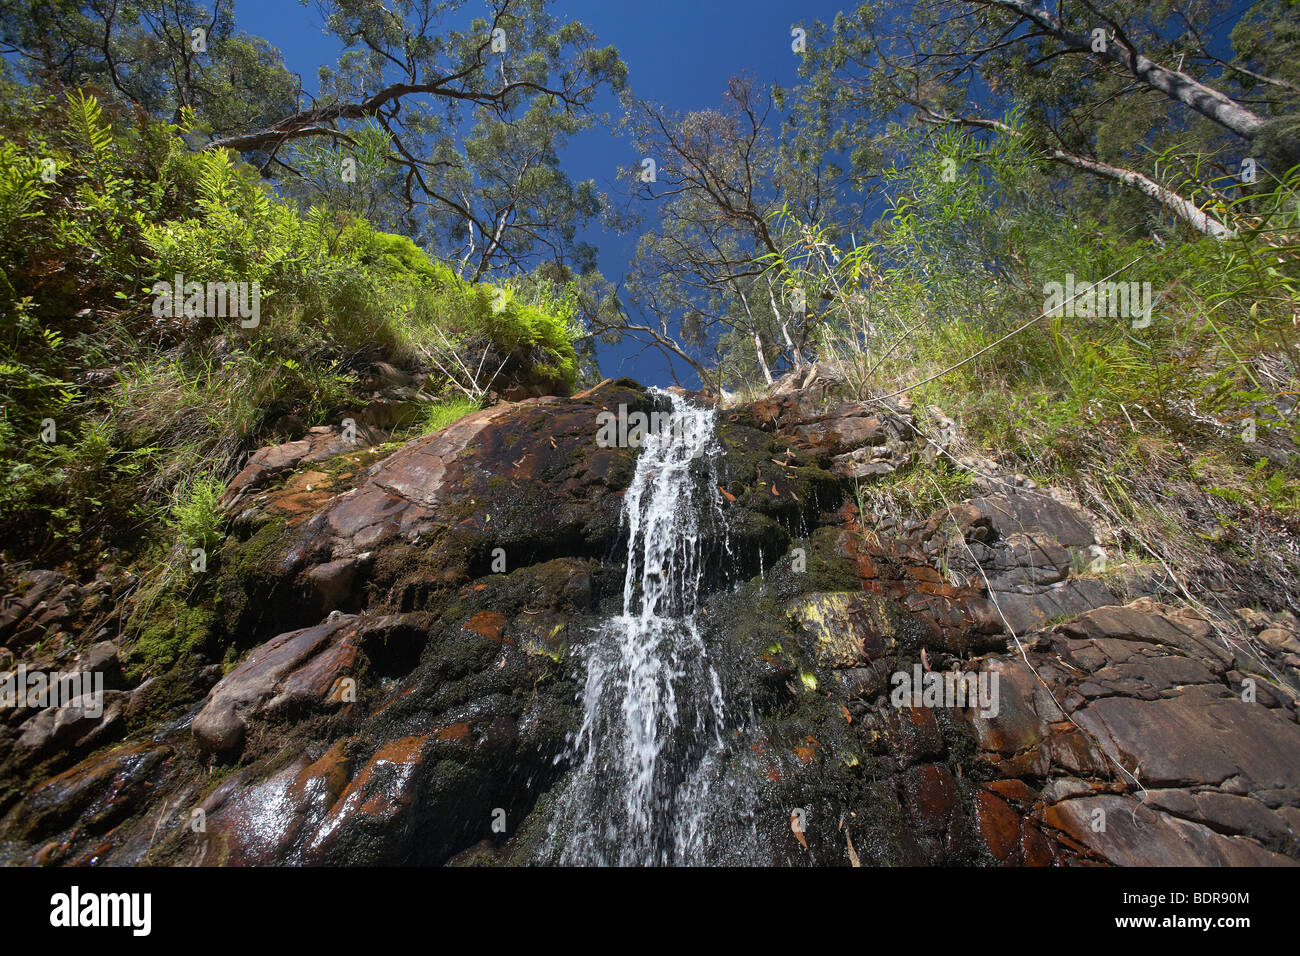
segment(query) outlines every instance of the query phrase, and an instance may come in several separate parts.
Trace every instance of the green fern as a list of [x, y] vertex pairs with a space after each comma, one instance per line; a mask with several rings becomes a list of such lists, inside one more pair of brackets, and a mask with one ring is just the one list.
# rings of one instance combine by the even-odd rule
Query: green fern
[[68, 94], [68, 116], [71, 133], [79, 145], [89, 148], [96, 166], [105, 162], [110, 158], [114, 148], [113, 132], [111, 126], [104, 118], [102, 109], [97, 98], [78, 90]]
[[49, 196], [42, 182], [42, 171], [43, 159], [26, 154], [12, 143], [0, 142], [0, 235], [6, 243], [16, 238], [23, 223], [42, 215], [36, 205]]

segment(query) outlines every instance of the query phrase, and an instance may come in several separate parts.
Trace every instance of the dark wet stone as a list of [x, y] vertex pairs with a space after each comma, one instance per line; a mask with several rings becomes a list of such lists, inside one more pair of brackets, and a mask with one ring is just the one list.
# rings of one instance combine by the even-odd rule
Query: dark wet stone
[[[858, 515], [849, 476], [909, 468], [935, 454], [914, 428], [953, 445], [957, 425], [940, 412], [830, 400], [806, 369], [764, 400], [719, 411], [718, 483], [725, 516], [707, 566], [700, 631], [716, 655], [730, 715], [724, 782], [749, 830], [735, 845], [772, 863], [847, 863], [850, 837], [864, 864], [1285, 863], [1300, 857], [1294, 836], [1300, 826], [1300, 731], [1285, 669], [1297, 650], [1295, 620], [1279, 612], [1239, 611], [1220, 632], [1193, 612], [1145, 599], [1123, 605], [1101, 580], [1079, 575], [1096, 549], [1090, 515], [1034, 482], [973, 458], [975, 495], [932, 514]], [[530, 862], [581, 722], [580, 660], [622, 601], [621, 496], [632, 474], [636, 450], [597, 446], [599, 413], [651, 409], [655, 399], [633, 382], [619, 379], [567, 399], [535, 398], [486, 409], [391, 452], [340, 451], [330, 430], [257, 453], [231, 490], [234, 531], [216, 563], [223, 626], [206, 661], [245, 646], [254, 650], [217, 684], [218, 666], [150, 675], [125, 708], [132, 738], [48, 779], [7, 783], [4, 862], [350, 865]], [[53, 620], [83, 636], [60, 651], [76, 665], [114, 675], [115, 650], [77, 627], [77, 609], [120, 591], [33, 571], [18, 602], [7, 603], [0, 624], [20, 651], [37, 620]], [[892, 707], [890, 674], [915, 667], [996, 672], [1000, 685], [997, 714], [947, 707]], [[240, 766], [209, 792], [208, 755], [240, 753]], [[790, 832], [791, 806], [808, 810], [806, 846]], [[0, 728], [0, 753], [16, 753], [17, 727]], [[185, 823], [200, 800], [209, 828], [196, 834]], [[1257, 678], [1257, 702], [1241, 700], [1241, 682]], [[375, 387], [400, 390], [414, 383], [379, 378]]]
[[355, 635], [355, 616], [339, 615], [317, 626], [280, 635], [257, 648], [210, 692], [207, 703], [195, 718], [191, 730], [201, 751], [228, 754], [242, 743], [249, 719], [276, 702], [284, 703], [305, 697], [325, 697], [337, 677], [352, 661], [349, 649], [338, 646]]
[[1112, 794], [1068, 800], [1048, 808], [1044, 818], [1047, 825], [1061, 831], [1106, 862], [1124, 866], [1296, 866], [1297, 860], [1266, 850], [1251, 840], [1225, 836], [1203, 825], [1151, 810], [1135, 799]]
[[44, 838], [79, 819], [94, 832], [102, 832], [122, 816], [133, 812], [149, 795], [150, 783], [157, 779], [160, 767], [172, 754], [171, 747], [137, 743], [118, 747], [93, 756], [33, 788], [10, 816], [10, 831], [30, 839]]

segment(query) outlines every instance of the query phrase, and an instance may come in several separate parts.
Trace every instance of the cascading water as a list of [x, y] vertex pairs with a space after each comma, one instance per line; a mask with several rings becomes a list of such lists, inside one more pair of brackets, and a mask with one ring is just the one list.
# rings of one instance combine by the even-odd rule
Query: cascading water
[[560, 796], [551, 823], [548, 855], [553, 862], [580, 864], [649, 865], [703, 862], [709, 843], [717, 769], [725, 749], [723, 692], [696, 620], [708, 542], [720, 538], [722, 506], [716, 474], [715, 411], [696, 407], [672, 393], [659, 392], [673, 407], [668, 425], [647, 434], [623, 503], [628, 542], [622, 613], [608, 620], [585, 653], [584, 719], [574, 746], [580, 759]]

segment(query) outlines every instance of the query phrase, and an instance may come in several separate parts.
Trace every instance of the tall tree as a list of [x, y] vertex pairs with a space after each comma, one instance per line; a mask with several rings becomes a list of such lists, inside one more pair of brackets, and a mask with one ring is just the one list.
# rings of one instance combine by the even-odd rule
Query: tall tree
[[[358, 165], [371, 178], [365, 203], [348, 204], [381, 211], [475, 280], [495, 269], [527, 270], [546, 260], [582, 274], [594, 266], [594, 250], [577, 236], [602, 208], [594, 183], [573, 183], [557, 157], [568, 138], [596, 120], [594, 104], [601, 91], [622, 89], [627, 70], [613, 47], [600, 47], [584, 25], [552, 16], [547, 0], [488, 0], [486, 17], [471, 17], [465, 0], [325, 0], [316, 4], [323, 21], [344, 47], [337, 64], [322, 68], [320, 95], [308, 102], [272, 46], [235, 31], [233, 0], [0, 0], [0, 40], [31, 78], [68, 85], [92, 82], [153, 113], [177, 118], [191, 108], [210, 147], [237, 150], [305, 196], [338, 198], [357, 182]], [[376, 163], [376, 131], [386, 139], [381, 163]], [[376, 187], [401, 207], [375, 196]]]
[[266, 41], [236, 29], [233, 0], [216, 0], [212, 4], [183, 0], [0, 0], [0, 50], [10, 55], [27, 79], [65, 87], [93, 84], [110, 96], [141, 107], [156, 116], [179, 119], [184, 108], [194, 109], [212, 135], [220, 136], [264, 124], [298, 107], [301, 82], [285, 68], [280, 53]]
[[837, 170], [815, 152], [797, 153], [779, 144], [772, 99], [749, 78], [732, 78], [719, 108], [680, 113], [629, 96], [624, 123], [643, 162], [627, 171], [639, 209], [638, 223], [653, 218], [640, 240], [628, 279], [629, 292], [648, 316], [641, 324], [624, 320], [623, 332], [689, 362], [706, 380], [713, 374], [704, 370], [721, 357], [740, 380], [757, 371], [769, 382], [776, 371], [803, 366], [815, 319], [805, 300], [787, 295], [772, 266], [788, 238], [780, 234], [777, 214], [786, 206], [817, 219], [834, 207]]
[[[1006, 134], [1008, 116], [1022, 117], [1016, 132], [1043, 157], [1075, 172], [1155, 202], [1174, 217], [1200, 231], [1220, 235], [1225, 227], [1203, 211], [1204, 201], [1236, 181], [1239, 160], [1247, 155], [1278, 176], [1297, 160], [1296, 65], [1261, 59], [1251, 31], [1286, 26], [1288, 13], [1281, 2], [1259, 3], [1243, 16], [1232, 35], [1244, 48], [1220, 59], [1223, 17], [1232, 18], [1230, 5], [1220, 0], [1192, 0], [1171, 6], [1163, 3], [1062, 2], [1053, 10], [1034, 0], [924, 0], [905, 9], [871, 1], [840, 17], [811, 47], [806, 66], [805, 99], [831, 104], [844, 134], [856, 140], [862, 166], [870, 167], [899, 140], [899, 123], [914, 120]], [[1073, 202], [1117, 205], [1118, 218], [1143, 225], [1135, 203], [1073, 180]], [[1161, 156], [1175, 156], [1173, 168], [1159, 168]]]
[[373, 125], [389, 136], [390, 162], [400, 168], [400, 192], [408, 208], [419, 212], [420, 239], [444, 257], [460, 262], [467, 277], [479, 279], [495, 268], [528, 269], [546, 260], [583, 273], [594, 266], [594, 249], [576, 239], [578, 230], [597, 216], [602, 204], [593, 183], [574, 183], [561, 166], [558, 153], [568, 138], [595, 121], [594, 103], [601, 91], [622, 89], [627, 70], [613, 47], [598, 47], [593, 33], [577, 21], [562, 21], [548, 12], [549, 0], [489, 0], [487, 17], [467, 20], [464, 0], [324, 0], [318, 5], [326, 24], [345, 47], [336, 67], [322, 70], [322, 91], [316, 102], [264, 126], [214, 140], [211, 145], [266, 155], [289, 170], [294, 168], [293, 143], [323, 139], [347, 153], [358, 125]]

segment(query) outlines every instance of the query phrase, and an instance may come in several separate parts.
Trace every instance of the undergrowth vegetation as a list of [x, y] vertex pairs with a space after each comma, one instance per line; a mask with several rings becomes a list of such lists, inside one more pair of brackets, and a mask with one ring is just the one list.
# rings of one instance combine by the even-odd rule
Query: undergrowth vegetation
[[[312, 425], [336, 423], [364, 407], [372, 363], [385, 362], [411, 373], [424, 392], [451, 400], [430, 409], [427, 422], [450, 421], [500, 383], [523, 379], [556, 391], [572, 387], [577, 376], [573, 290], [544, 283], [515, 286], [468, 282], [404, 237], [378, 231], [362, 218], [322, 206], [301, 208], [272, 193], [255, 168], [223, 149], [195, 150], [188, 142], [190, 113], [176, 126], [138, 115], [114, 114], [90, 91], [57, 94], [6, 83], [0, 101], [0, 535], [14, 556], [33, 553], [92, 562], [108, 546], [135, 552], [150, 535], [214, 544], [218, 491], [250, 451], [269, 440], [283, 440]], [[185, 308], [190, 283], [247, 283], [238, 302], [257, 312]], [[156, 283], [176, 284], [179, 275], [187, 296], [171, 300]]]
[[[1043, 202], [1042, 170], [1012, 142], [987, 151], [952, 134], [917, 152], [913, 162], [890, 172], [892, 207], [871, 237], [845, 246], [829, 232], [783, 211], [776, 225], [795, 238], [784, 256], [770, 258], [787, 284], [821, 305], [819, 358], [857, 399], [872, 401], [904, 394], [921, 410], [934, 406], [961, 420], [966, 454], [985, 456], [1046, 483], [1071, 485], [1121, 532], [1117, 546], [1192, 567], [1214, 555], [1242, 562], [1270, 556], [1294, 572], [1298, 555], [1272, 548], [1270, 527], [1300, 527], [1300, 423], [1296, 415], [1300, 289], [1300, 171], [1218, 205], [1213, 211], [1235, 229], [1228, 237], [1166, 242]], [[1150, 285], [1151, 310], [1053, 309], [1049, 289], [1070, 279], [1077, 293], [1102, 280]], [[941, 172], [951, 157], [960, 173], [947, 182]], [[913, 478], [902, 492], [926, 492]]]

